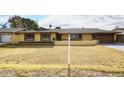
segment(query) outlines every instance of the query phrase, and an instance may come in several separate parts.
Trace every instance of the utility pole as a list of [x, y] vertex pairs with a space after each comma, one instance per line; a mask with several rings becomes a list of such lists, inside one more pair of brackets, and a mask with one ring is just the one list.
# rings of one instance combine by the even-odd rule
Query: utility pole
[[70, 33], [68, 33], [68, 77], [70, 77], [71, 76], [70, 71], [70, 44], [71, 46], [70, 41]]

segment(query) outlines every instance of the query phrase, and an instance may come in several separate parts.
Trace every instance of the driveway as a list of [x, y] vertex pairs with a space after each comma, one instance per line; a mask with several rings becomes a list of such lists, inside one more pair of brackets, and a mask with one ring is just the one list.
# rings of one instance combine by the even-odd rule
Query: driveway
[[0, 43], [0, 46], [8, 44], [9, 43]]
[[124, 51], [124, 44], [103, 44], [103, 46], [116, 49], [119, 50]]

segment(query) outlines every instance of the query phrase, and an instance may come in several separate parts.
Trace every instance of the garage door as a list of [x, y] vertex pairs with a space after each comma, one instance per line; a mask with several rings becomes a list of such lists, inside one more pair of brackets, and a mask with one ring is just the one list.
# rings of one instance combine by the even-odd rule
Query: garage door
[[124, 43], [124, 35], [117, 35], [117, 42]]
[[94, 39], [96, 39], [100, 41], [100, 43], [113, 43], [114, 41], [114, 35], [112, 34], [96, 34], [92, 37], [94, 37]]
[[11, 34], [9, 33], [5, 33], [1, 35], [1, 42], [6, 43], [12, 42], [11, 41]]

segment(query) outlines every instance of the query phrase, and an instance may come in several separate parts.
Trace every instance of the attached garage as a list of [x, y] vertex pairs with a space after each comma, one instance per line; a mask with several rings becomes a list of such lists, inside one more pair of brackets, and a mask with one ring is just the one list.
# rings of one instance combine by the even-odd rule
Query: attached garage
[[12, 43], [12, 39], [11, 41], [12, 37], [12, 34], [16, 32], [24, 30], [25, 32], [25, 29], [23, 28], [8, 28], [4, 29], [0, 28], [0, 43]]
[[1, 33], [1, 42], [4, 43], [11, 43], [11, 33]]
[[99, 40], [99, 43], [114, 43], [114, 34], [107, 34], [99, 33], [101, 34], [95, 33], [97, 34], [93, 34], [93, 39], [95, 39]]

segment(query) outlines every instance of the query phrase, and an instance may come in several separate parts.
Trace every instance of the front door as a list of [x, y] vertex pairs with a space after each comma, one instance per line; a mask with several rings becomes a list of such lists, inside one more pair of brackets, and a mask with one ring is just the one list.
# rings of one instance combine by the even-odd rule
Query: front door
[[43, 33], [45, 34], [41, 34], [41, 41], [51, 41], [51, 35], [47, 33]]

